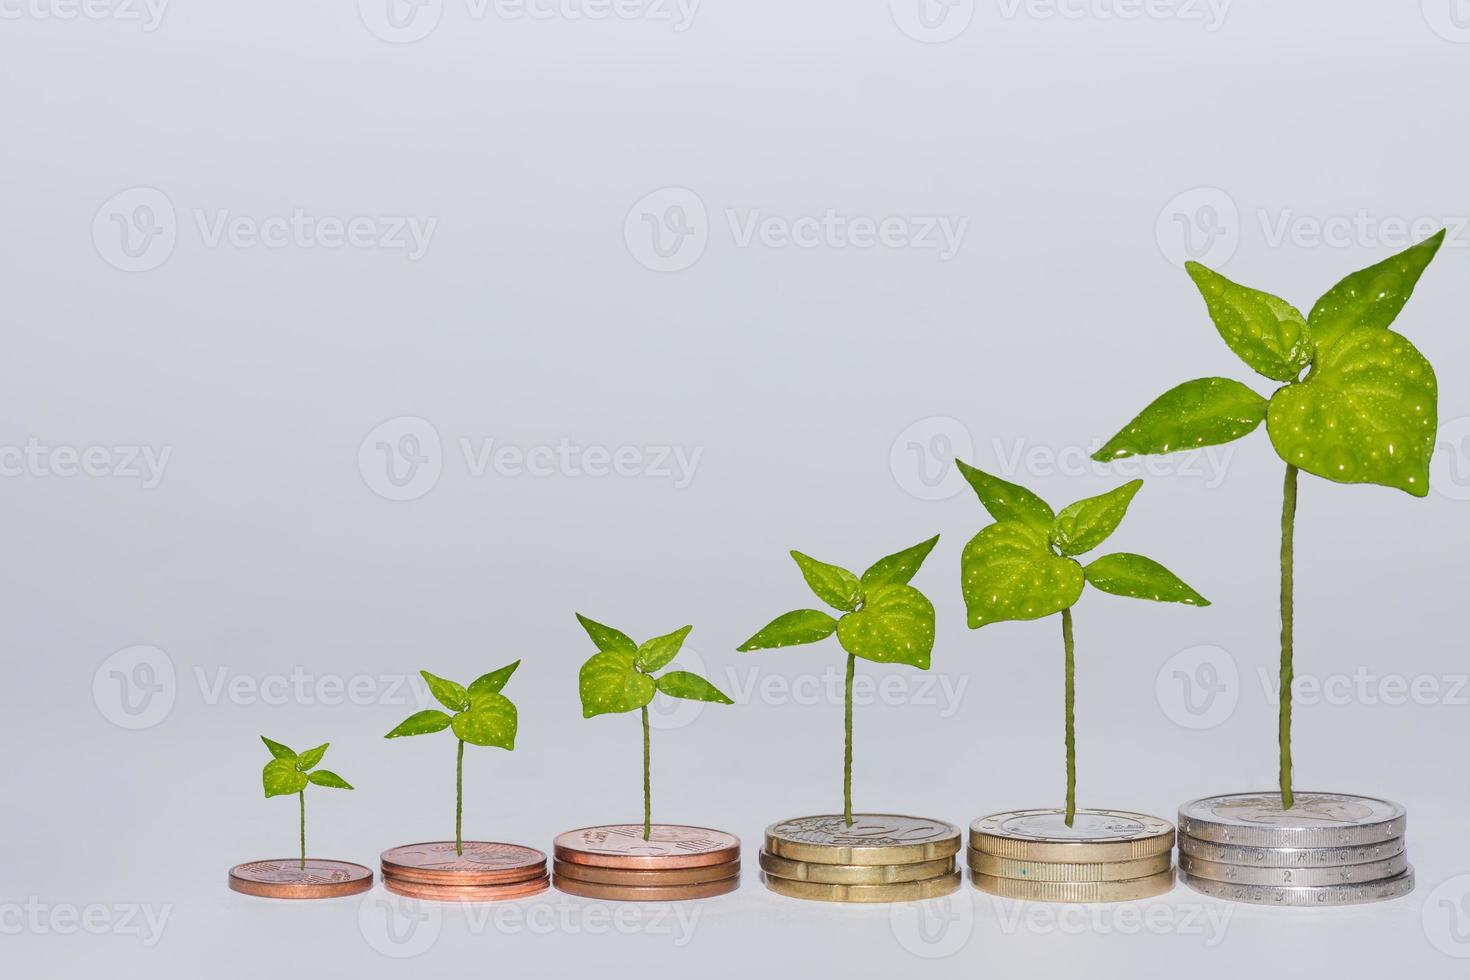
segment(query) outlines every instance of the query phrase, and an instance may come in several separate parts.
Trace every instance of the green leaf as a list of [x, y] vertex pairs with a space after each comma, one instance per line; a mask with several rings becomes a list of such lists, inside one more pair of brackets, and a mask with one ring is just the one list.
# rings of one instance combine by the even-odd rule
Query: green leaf
[[482, 701], [486, 695], [499, 694], [522, 662], [518, 660], [508, 665], [483, 675], [470, 684], [467, 691], [472, 708]]
[[1006, 620], [1032, 620], [1058, 612], [1075, 604], [1084, 586], [1083, 569], [1074, 559], [1056, 556], [1050, 549], [1046, 535], [1026, 524], [1009, 521], [984, 528], [966, 546], [962, 554], [962, 591], [966, 604], [970, 629]]
[[602, 652], [592, 656], [582, 666], [579, 673], [579, 691], [585, 719], [604, 713], [616, 713], [639, 709], [651, 701], [655, 692], [655, 681], [634, 668], [635, 652]]
[[313, 771], [307, 774], [308, 780], [313, 784], [324, 787], [351, 790], [355, 788], [347, 782], [347, 781], [332, 771], [322, 769]]
[[688, 625], [668, 634], [648, 640], [639, 646], [635, 666], [646, 672], [652, 672], [662, 668], [672, 661], [677, 655], [692, 627]]
[[1350, 330], [1362, 327], [1387, 328], [1396, 318], [1413, 292], [1422, 274], [1442, 245], [1446, 232], [1442, 230], [1435, 235], [1379, 263], [1349, 275], [1327, 292], [1314, 306], [1308, 319], [1309, 331], [1319, 350], [1325, 350]]
[[294, 761], [282, 758], [276, 758], [266, 763], [262, 774], [264, 791], [266, 798], [282, 795], [294, 794], [304, 789], [308, 783], [308, 776], [296, 770]]
[[858, 578], [850, 572], [840, 567], [822, 562], [794, 550], [789, 553], [799, 566], [806, 582], [815, 594], [833, 608], [845, 611], [851, 611], [857, 608], [863, 597], [863, 588]]
[[1073, 556], [1092, 550], [1113, 533], [1125, 515], [1131, 501], [1143, 484], [1143, 480], [1134, 480], [1109, 492], [1075, 502], [1062, 510], [1051, 531], [1050, 540], [1063, 555]]
[[1271, 398], [1266, 425], [1272, 442], [1281, 458], [1305, 471], [1339, 483], [1370, 483], [1398, 488], [1420, 498], [1428, 493], [1429, 467], [1437, 436], [1437, 384], [1432, 367], [1407, 339], [1390, 330], [1364, 326], [1347, 333], [1320, 356], [1310, 375], [1302, 383], [1284, 386]]
[[863, 609], [839, 619], [837, 630], [839, 642], [846, 651], [860, 658], [881, 663], [901, 663], [928, 670], [935, 636], [935, 611], [929, 600], [913, 586], [900, 584], [881, 586], [871, 592]]
[[1164, 602], [1176, 602], [1199, 606], [1207, 606], [1211, 603], [1159, 563], [1140, 555], [1127, 553], [1116, 553], [1103, 556], [1088, 564], [1084, 569], [1086, 581], [1102, 591], [1121, 596]]
[[456, 712], [464, 710], [469, 706], [469, 698], [467, 690], [460, 684], [437, 676], [421, 669], [420, 673], [425, 680], [431, 693], [444, 707]]
[[577, 619], [599, 650], [605, 653], [623, 653], [637, 655], [637, 645], [631, 638], [619, 631], [601, 624], [577, 613]]
[[307, 772], [319, 764], [324, 756], [330, 743], [325, 743], [317, 747], [299, 754], [296, 764], [297, 769], [302, 772]]
[[939, 540], [939, 534], [926, 541], [907, 549], [885, 557], [876, 562], [863, 573], [860, 581], [864, 587], [869, 588], [885, 585], [906, 585], [913, 577]]
[[450, 726], [452, 717], [434, 708], [418, 712], [406, 719], [384, 737], [389, 738], [422, 735], [441, 731]]
[[1103, 462], [1136, 455], [1157, 455], [1231, 442], [1253, 431], [1266, 417], [1268, 401], [1242, 383], [1226, 378], [1214, 377], [1188, 381], [1161, 395], [1096, 452], [1091, 458]]
[[838, 623], [833, 617], [819, 610], [804, 609], [790, 612], [778, 617], [736, 649], [740, 652], [777, 648], [820, 641], [829, 636], [836, 630]]
[[658, 690], [669, 696], [683, 699], [726, 704], [733, 704], [732, 700], [708, 681], [691, 672], [683, 671], [672, 671], [659, 678], [656, 683]]
[[1038, 496], [1025, 488], [990, 475], [957, 459], [956, 463], [961, 472], [993, 519], [998, 522], [1018, 521], [1045, 534], [1049, 532], [1056, 515], [1051, 507]]
[[455, 716], [452, 721], [453, 733], [464, 741], [475, 745], [499, 747], [513, 751], [518, 727], [518, 713], [514, 704], [502, 694], [486, 693], [475, 707]]
[[283, 744], [262, 736], [260, 738], [275, 759], [285, 760], [289, 761], [294, 765], [298, 757], [296, 753], [288, 747]]
[[1255, 371], [1277, 381], [1293, 381], [1311, 361], [1313, 352], [1305, 318], [1291, 304], [1271, 294], [1239, 285], [1196, 262], [1188, 262], [1186, 268], [1205, 300], [1210, 315], [1226, 344]]

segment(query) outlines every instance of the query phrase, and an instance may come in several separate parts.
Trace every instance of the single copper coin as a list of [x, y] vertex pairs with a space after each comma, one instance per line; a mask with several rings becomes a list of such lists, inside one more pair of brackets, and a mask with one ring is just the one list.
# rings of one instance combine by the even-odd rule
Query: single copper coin
[[304, 870], [300, 858], [263, 860], [235, 866], [229, 872], [229, 887], [237, 892], [265, 898], [288, 899], [317, 899], [347, 896], [367, 891], [373, 885], [373, 872], [365, 866], [348, 862], [307, 858]]
[[554, 855], [557, 861], [608, 868], [649, 870], [696, 867], [728, 863], [739, 858], [740, 840], [732, 834], [701, 827], [653, 824], [648, 841], [644, 839], [642, 824], [623, 824], [582, 828], [561, 834], [554, 840]]
[[495, 885], [447, 885], [405, 881], [386, 876], [383, 880], [384, 887], [390, 892], [409, 898], [449, 902], [492, 902], [525, 897], [545, 891], [551, 882], [548, 876], [543, 876], [527, 881]]
[[740, 887], [738, 875], [714, 881], [681, 885], [657, 886], [617, 885], [585, 881], [558, 874], [554, 879], [557, 889], [565, 893], [586, 898], [616, 901], [678, 901], [708, 898], [732, 892]]
[[717, 865], [651, 870], [633, 870], [604, 868], [555, 860], [552, 868], [558, 877], [574, 878], [580, 881], [613, 885], [644, 886], [668, 886], [703, 883], [738, 876], [740, 869], [739, 860]]
[[462, 853], [457, 853], [454, 841], [411, 844], [393, 848], [381, 854], [382, 875], [402, 881], [460, 886], [504, 884], [531, 880], [546, 873], [546, 855], [537, 849], [506, 843], [475, 841], [463, 841]]

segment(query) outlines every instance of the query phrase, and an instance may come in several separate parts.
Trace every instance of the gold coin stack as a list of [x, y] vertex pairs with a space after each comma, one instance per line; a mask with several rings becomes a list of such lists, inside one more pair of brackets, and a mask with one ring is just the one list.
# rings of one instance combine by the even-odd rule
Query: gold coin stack
[[439, 901], [488, 902], [524, 897], [546, 890], [550, 884], [544, 852], [531, 848], [494, 842], [466, 841], [461, 845], [448, 841], [408, 845], [391, 849], [381, 854], [381, 870], [384, 886], [388, 891], [405, 897]]
[[763, 881], [770, 890], [787, 897], [845, 903], [903, 902], [934, 898], [953, 893], [963, 880], [954, 860], [962, 842], [958, 828], [941, 821], [886, 814], [856, 814], [850, 826], [841, 815], [811, 816], [768, 826], [759, 858]]
[[1062, 903], [1116, 902], [1143, 899], [1169, 892], [1174, 882], [1172, 852], [1176, 832], [1166, 820], [1124, 811], [1078, 810], [1071, 828], [1066, 825], [1063, 812], [1054, 809], [1002, 812], [972, 823], [966, 855], [973, 885], [982, 891], [1005, 898]]

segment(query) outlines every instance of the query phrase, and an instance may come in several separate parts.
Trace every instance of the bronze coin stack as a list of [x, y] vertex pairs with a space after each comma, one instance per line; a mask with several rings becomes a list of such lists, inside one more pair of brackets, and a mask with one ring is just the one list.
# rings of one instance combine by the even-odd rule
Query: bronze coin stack
[[731, 892], [739, 888], [740, 840], [729, 833], [693, 826], [652, 824], [647, 830], [639, 823], [582, 828], [558, 835], [554, 843], [553, 880], [558, 890], [581, 897], [617, 901], [676, 901], [713, 897]]
[[381, 871], [384, 885], [389, 891], [406, 897], [439, 901], [488, 902], [530, 896], [545, 890], [549, 885], [545, 853], [535, 849], [511, 844], [467, 840], [460, 845], [450, 841], [400, 846], [386, 851], [381, 855]]

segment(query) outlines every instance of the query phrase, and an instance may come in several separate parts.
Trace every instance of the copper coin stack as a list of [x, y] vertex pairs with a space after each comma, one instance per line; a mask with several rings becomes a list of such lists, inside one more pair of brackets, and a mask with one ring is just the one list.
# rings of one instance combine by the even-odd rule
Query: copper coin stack
[[645, 840], [643, 824], [621, 824], [583, 828], [560, 834], [554, 841], [554, 884], [563, 892], [582, 897], [618, 901], [674, 901], [715, 897], [739, 888], [740, 840], [731, 834], [704, 827], [652, 824]]
[[258, 861], [236, 866], [229, 871], [229, 887], [234, 891], [259, 897], [281, 899], [316, 899], [348, 896], [369, 890], [374, 882], [371, 869], [355, 863], [331, 860], [289, 858]]
[[440, 901], [489, 902], [530, 896], [545, 890], [549, 884], [545, 853], [535, 849], [506, 843], [465, 841], [460, 849], [451, 841], [406, 845], [385, 851], [381, 857], [381, 871], [384, 885], [389, 891], [406, 897]]

